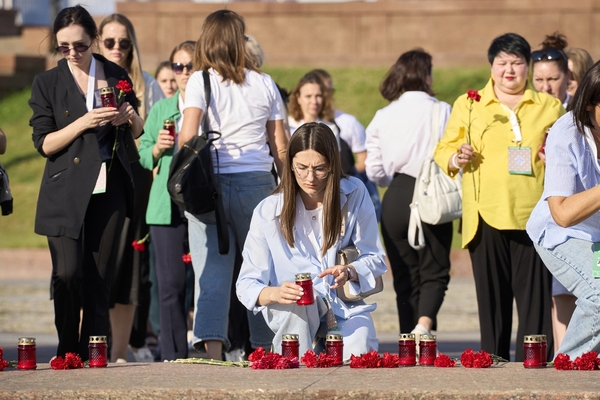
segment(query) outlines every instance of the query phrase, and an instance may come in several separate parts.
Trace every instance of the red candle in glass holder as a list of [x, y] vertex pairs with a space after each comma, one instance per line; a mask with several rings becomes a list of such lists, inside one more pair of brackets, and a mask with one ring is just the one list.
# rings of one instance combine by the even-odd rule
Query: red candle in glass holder
[[415, 334], [409, 333], [399, 335], [398, 347], [399, 351], [399, 366], [412, 366], [416, 365], [416, 349]]
[[282, 337], [282, 356], [289, 359], [294, 358], [294, 357], [299, 359], [299, 335], [295, 334], [283, 334]]
[[326, 354], [333, 356], [335, 360], [333, 365], [343, 365], [343, 335], [339, 333], [328, 333], [326, 336]]
[[164, 130], [168, 130], [170, 136], [175, 137], [176, 135], [175, 120], [171, 119], [166, 119], [168, 120], [164, 120], [163, 127]]
[[112, 107], [116, 108], [117, 107], [117, 103], [115, 94], [114, 89], [113, 87], [105, 87], [100, 89], [100, 96], [102, 107]]
[[31, 370], [37, 368], [36, 357], [36, 338], [21, 337], [18, 341], [18, 359], [17, 368], [21, 370]]
[[107, 343], [106, 336], [89, 336], [89, 343], [88, 347], [89, 351], [89, 368], [107, 367]]
[[310, 273], [299, 273], [295, 275], [295, 283], [303, 288], [304, 292], [300, 299], [296, 301], [298, 305], [309, 305], [314, 303], [313, 284], [312, 279]]
[[540, 335], [542, 342], [542, 366], [545, 367], [547, 366], [547, 343], [546, 336], [547, 335], [543, 334], [541, 335]]
[[425, 335], [421, 334], [419, 344], [419, 365], [433, 366], [434, 364], [437, 352], [437, 344], [435, 335]]
[[523, 344], [524, 354], [524, 359], [523, 366], [526, 368], [540, 368], [544, 366], [545, 356], [545, 352], [543, 344], [543, 340], [542, 335], [525, 335]]

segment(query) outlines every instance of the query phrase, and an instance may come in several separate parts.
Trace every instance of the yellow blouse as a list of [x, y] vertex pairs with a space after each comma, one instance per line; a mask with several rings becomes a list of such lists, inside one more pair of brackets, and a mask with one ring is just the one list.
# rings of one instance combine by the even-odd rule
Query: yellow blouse
[[[510, 174], [508, 164], [508, 150], [510, 146], [517, 146], [509, 117], [510, 113], [496, 98], [493, 88], [493, 81], [491, 78], [480, 92], [481, 98], [479, 102], [473, 102], [471, 114], [468, 113], [471, 106], [466, 94], [461, 96], [455, 101], [445, 133], [436, 148], [434, 155], [436, 163], [449, 175], [448, 161], [462, 143], [469, 143], [468, 136], [476, 154], [471, 165], [464, 166], [462, 179], [463, 199], [462, 245], [464, 249], [474, 237], [478, 226], [479, 215], [491, 226], [500, 230], [524, 230], [527, 221], [532, 210], [542, 195], [544, 179], [544, 164], [537, 154], [544, 141], [546, 132], [565, 111], [559, 100], [549, 95], [537, 92], [528, 84], [522, 100], [514, 109], [522, 135], [521, 147], [531, 147], [531, 175]], [[468, 135], [469, 118], [471, 122], [470, 135]]]

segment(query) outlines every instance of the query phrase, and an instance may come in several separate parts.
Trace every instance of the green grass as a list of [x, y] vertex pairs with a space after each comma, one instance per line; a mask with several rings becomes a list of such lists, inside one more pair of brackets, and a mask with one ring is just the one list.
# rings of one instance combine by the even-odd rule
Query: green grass
[[[0, 216], [0, 248], [37, 247], [45, 247], [47, 243], [45, 237], [34, 234], [33, 229], [36, 202], [45, 160], [34, 148], [31, 138], [31, 128], [27, 125], [32, 113], [27, 103], [30, 96], [30, 87], [0, 99], [0, 125], [8, 137], [8, 148], [5, 155], [0, 156], [0, 161], [6, 169], [9, 175], [14, 204], [13, 214], [6, 216]], [[363, 125], [367, 126], [377, 110], [388, 104], [379, 93], [378, 87], [386, 71], [386, 68], [329, 68], [336, 90], [335, 97], [336, 107], [356, 116]], [[468, 89], [481, 89], [489, 77], [489, 68], [484, 68], [454, 68], [434, 70], [434, 83], [433, 88], [438, 98], [451, 104], [460, 95]], [[299, 80], [310, 68], [270, 68], [268, 66], [263, 69], [282, 87], [291, 90]], [[460, 247], [460, 235], [455, 233], [453, 247]], [[382, 196], [386, 190], [381, 190]]]

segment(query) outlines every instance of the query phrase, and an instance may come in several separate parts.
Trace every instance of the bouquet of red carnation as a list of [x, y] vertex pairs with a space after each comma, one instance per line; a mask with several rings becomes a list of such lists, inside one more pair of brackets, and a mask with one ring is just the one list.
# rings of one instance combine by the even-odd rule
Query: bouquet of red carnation
[[301, 362], [307, 366], [305, 367], [312, 368], [326, 368], [331, 367], [335, 364], [335, 359], [332, 355], [328, 355], [325, 353], [321, 353], [317, 356], [314, 351], [308, 349], [301, 358]]
[[377, 352], [378, 351], [373, 350], [360, 356], [351, 355], [350, 368], [397, 368], [399, 365], [399, 356], [385, 352], [381, 358]]
[[472, 349], [468, 349], [461, 354], [460, 360], [462, 365], [467, 368], [488, 368], [493, 364], [493, 360], [490, 354], [482, 350], [476, 353]]
[[282, 369], [299, 368], [299, 362], [296, 357], [289, 359], [277, 353], [265, 352], [264, 348], [258, 347], [254, 352], [249, 355], [248, 360], [251, 361], [251, 369]]
[[583, 354], [575, 359], [575, 361], [571, 360], [569, 355], [561, 353], [557, 354], [555, 358], [553, 363], [555, 369], [560, 370], [600, 370], [600, 358], [598, 358], [598, 353], [595, 351], [591, 351]]
[[83, 368], [83, 363], [79, 355], [75, 353], [67, 352], [64, 358], [60, 356], [55, 357], [51, 360], [50, 364], [52, 369], [57, 370], [62, 370]]

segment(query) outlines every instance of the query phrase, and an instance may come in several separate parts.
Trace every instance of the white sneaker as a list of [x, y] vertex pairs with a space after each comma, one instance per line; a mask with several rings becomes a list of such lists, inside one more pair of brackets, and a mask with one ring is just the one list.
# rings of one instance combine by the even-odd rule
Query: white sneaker
[[133, 348], [129, 348], [131, 349], [136, 362], [154, 362], [154, 356], [150, 350], [146, 347], [145, 346], [140, 348], [136, 350], [135, 352]]
[[224, 353], [226, 362], [227, 361], [231, 361], [238, 362], [244, 361], [244, 357], [245, 353], [242, 349], [235, 349]]

